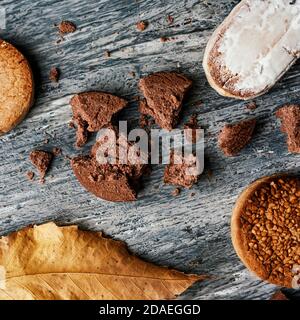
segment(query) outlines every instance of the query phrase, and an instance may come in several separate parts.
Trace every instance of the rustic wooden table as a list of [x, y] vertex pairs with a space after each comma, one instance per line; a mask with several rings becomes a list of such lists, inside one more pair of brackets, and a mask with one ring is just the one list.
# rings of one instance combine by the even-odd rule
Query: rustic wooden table
[[[300, 156], [289, 154], [274, 113], [278, 106], [288, 102], [299, 102], [300, 84], [300, 64], [296, 64], [271, 92], [256, 100], [258, 107], [255, 111], [248, 110], [244, 102], [223, 98], [211, 89], [206, 80], [201, 63], [205, 46], [214, 29], [226, 16], [238, 1], [170, 0], [62, 0], [3, 0], [0, 6], [6, 10], [6, 29], [0, 31], [0, 37], [12, 42], [24, 52], [33, 66], [36, 80], [36, 102], [25, 121], [10, 133], [0, 138], [0, 233], [5, 234], [30, 224], [38, 224], [52, 220], [60, 224], [78, 224], [82, 229], [101, 230], [112, 237], [126, 241], [133, 252], [155, 263], [174, 267], [184, 271], [215, 275], [214, 279], [195, 285], [180, 298], [205, 299], [268, 299], [276, 288], [260, 281], [246, 270], [235, 254], [230, 240], [230, 220], [232, 208], [239, 193], [254, 179], [281, 171], [298, 172]], [[137, 202], [116, 204], [99, 200], [83, 190], [73, 175], [69, 162], [64, 156], [56, 158], [44, 185], [27, 180], [25, 173], [32, 168], [28, 160], [30, 150], [41, 147], [50, 149], [55, 146], [63, 149], [63, 155], [72, 156], [81, 152], [74, 148], [75, 132], [67, 126], [71, 116], [69, 101], [72, 94], [87, 90], [102, 90], [118, 94], [131, 101], [130, 107], [121, 114], [121, 118], [129, 121], [132, 126], [138, 126], [139, 115], [134, 97], [138, 94], [137, 83], [140, 77], [159, 70], [179, 70], [194, 80], [194, 87], [184, 109], [182, 125], [194, 111], [198, 113], [199, 122], [206, 132], [205, 171], [198, 185], [191, 190], [183, 191], [177, 198], [171, 195], [173, 188], [162, 183], [163, 166], [154, 167], [151, 175], [147, 180]], [[225, 158], [217, 147], [217, 134], [223, 124], [254, 116], [258, 118], [258, 127], [252, 142], [237, 158]], [[76, 33], [65, 36], [63, 42], [57, 43], [59, 36], [54, 24], [64, 19], [74, 21], [79, 28]], [[52, 66], [58, 66], [62, 72], [59, 84], [52, 84], [47, 77]], [[137, 32], [135, 25], [140, 19], [149, 21], [149, 28], [143, 32]], [[171, 25], [166, 19], [169, 14], [175, 19]], [[161, 42], [160, 37], [169, 37], [171, 41]], [[87, 153], [93, 141], [82, 150]], [[105, 54], [106, 49], [112, 54], [108, 59]], [[49, 143], [44, 145], [45, 139], [49, 139]]]

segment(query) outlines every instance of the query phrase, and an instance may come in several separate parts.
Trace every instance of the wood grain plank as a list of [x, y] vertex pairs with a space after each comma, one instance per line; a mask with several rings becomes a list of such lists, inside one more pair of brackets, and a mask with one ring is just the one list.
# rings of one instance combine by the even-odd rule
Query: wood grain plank
[[[246, 185], [257, 178], [280, 171], [298, 172], [300, 156], [289, 154], [274, 113], [278, 106], [288, 102], [299, 102], [300, 87], [299, 79], [300, 66], [298, 62], [268, 95], [256, 99], [258, 107], [255, 111], [246, 110], [244, 102], [224, 98], [216, 94], [207, 83], [201, 63], [205, 46], [213, 30], [224, 18], [238, 1], [217, 0], [209, 1], [188, 0], [180, 1], [145, 0], [141, 1], [93, 0], [84, 2], [79, 0], [56, 1], [52, 0], [20, 1], [5, 0], [0, 3], [7, 10], [7, 29], [0, 31], [0, 36], [17, 45], [29, 58], [33, 66], [37, 84], [36, 103], [25, 121], [12, 132], [0, 138], [0, 233], [4, 234], [30, 224], [54, 220], [62, 224], [76, 224], [85, 229], [102, 230], [109, 235], [127, 242], [134, 252], [149, 260], [164, 265], [169, 265], [185, 271], [213, 274], [216, 279], [196, 285], [180, 298], [205, 299], [268, 299], [275, 288], [258, 280], [247, 271], [235, 255], [230, 238], [230, 223], [231, 211], [237, 196]], [[179, 70], [194, 80], [194, 87], [185, 105], [181, 126], [193, 112], [198, 112], [199, 121], [206, 133], [206, 170], [197, 186], [192, 190], [183, 192], [176, 198], [171, 196], [172, 187], [164, 186], [162, 180], [163, 166], [156, 166], [149, 178], [145, 179], [145, 186], [136, 203], [113, 204], [95, 198], [83, 190], [74, 177], [68, 161], [65, 157], [88, 151], [92, 141], [81, 152], [74, 148], [74, 131], [67, 127], [72, 115], [68, 104], [72, 94], [87, 90], [104, 90], [123, 96], [131, 102], [129, 107], [121, 114], [121, 118], [129, 121], [131, 126], [138, 126], [139, 115], [134, 97], [138, 95], [137, 84], [139, 78], [149, 73], [162, 70]], [[238, 157], [227, 159], [221, 153], [216, 144], [218, 132], [225, 122], [233, 122], [250, 117], [257, 117], [259, 124], [252, 142]], [[45, 185], [28, 181], [25, 176], [26, 171], [32, 169], [27, 157], [31, 149], [43, 146], [44, 139], [50, 139], [45, 148], [59, 147], [63, 148], [63, 156], [56, 158]], [[74, 21], [78, 27], [78, 32], [65, 36], [62, 42], [56, 43], [60, 38], [54, 25], [62, 19]], [[50, 83], [48, 74], [52, 65], [61, 68], [61, 80], [58, 85]], [[139, 20], [149, 20], [149, 28], [143, 32], [137, 32], [135, 25]], [[166, 17], [170, 13], [174, 18], [174, 23], [169, 26]], [[161, 37], [175, 38], [165, 43], [160, 42]], [[111, 58], [105, 57], [105, 50], [111, 51]], [[208, 168], [214, 173], [211, 177], [208, 173]], [[137, 76], [130, 75], [133, 70]]]

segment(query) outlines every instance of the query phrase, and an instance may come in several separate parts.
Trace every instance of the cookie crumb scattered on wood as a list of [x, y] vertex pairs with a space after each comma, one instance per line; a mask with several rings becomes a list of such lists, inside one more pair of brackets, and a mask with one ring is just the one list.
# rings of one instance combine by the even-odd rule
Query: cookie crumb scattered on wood
[[104, 52], [104, 56], [107, 58], [111, 57], [111, 55], [110, 51], [106, 50]]
[[161, 36], [160, 41], [163, 43], [167, 42], [171, 40], [169, 37], [162, 37]]
[[180, 188], [176, 188], [172, 191], [172, 195], [174, 196], [178, 196], [181, 192], [181, 189]]
[[52, 150], [53, 155], [56, 156], [60, 155], [62, 152], [61, 148], [56, 147], [55, 146]]
[[200, 132], [196, 130], [199, 129], [200, 129], [198, 124], [197, 115], [198, 114], [193, 114], [188, 121], [184, 124], [185, 134], [187, 141], [194, 144], [198, 142], [200, 138]]
[[52, 67], [49, 74], [49, 78], [52, 82], [56, 82], [56, 84], [59, 80], [60, 73], [58, 68], [54, 67]]
[[252, 103], [248, 103], [246, 106], [247, 109], [250, 110], [254, 110], [258, 107], [257, 106], [255, 102], [250, 102]]
[[299, 127], [300, 119], [300, 105], [285, 105], [287, 106], [281, 107], [278, 111], [277, 109], [276, 115], [281, 121], [282, 125], [281, 126], [281, 131], [287, 134], [287, 139], [288, 151], [292, 153], [300, 153], [300, 125]]
[[34, 172], [30, 171], [28, 171], [27, 170], [26, 175], [28, 179], [28, 180], [32, 181], [34, 177]]
[[141, 21], [140, 21], [136, 23], [136, 27], [138, 31], [143, 31], [147, 29], [149, 24], [148, 21], [143, 20]]
[[170, 15], [167, 15], [167, 20], [168, 24], [173, 24], [174, 20], [174, 17]]
[[57, 26], [58, 29], [61, 34], [63, 34], [74, 33], [77, 29], [77, 27], [73, 22], [69, 21], [61, 21]]

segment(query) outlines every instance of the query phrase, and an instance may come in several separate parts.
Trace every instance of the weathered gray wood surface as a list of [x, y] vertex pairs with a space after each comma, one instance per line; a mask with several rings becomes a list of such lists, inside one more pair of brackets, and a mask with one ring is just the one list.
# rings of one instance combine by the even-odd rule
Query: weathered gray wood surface
[[[214, 275], [215, 279], [198, 284], [184, 294], [181, 298], [206, 299], [268, 299], [275, 288], [258, 280], [247, 271], [235, 254], [230, 239], [230, 223], [231, 211], [237, 196], [246, 185], [256, 178], [281, 171], [298, 171], [300, 156], [289, 154], [274, 114], [277, 107], [288, 102], [299, 102], [300, 80], [298, 62], [270, 93], [256, 100], [258, 107], [254, 112], [245, 109], [245, 103], [221, 97], [210, 88], [205, 78], [201, 63], [205, 45], [214, 28], [222, 21], [237, 1], [164, 0], [88, 0], [67, 0], [63, 1], [47, 0], [30, 1], [26, 0], [3, 0], [0, 5], [6, 8], [7, 18], [7, 29], [1, 31], [0, 36], [18, 46], [29, 58], [33, 66], [37, 85], [35, 105], [25, 121], [12, 132], [0, 138], [0, 233], [5, 234], [29, 224], [37, 224], [52, 220], [62, 224], [76, 224], [85, 229], [102, 230], [107, 234], [127, 242], [133, 252], [153, 262], [174, 267], [184, 271]], [[179, 70], [194, 79], [195, 85], [185, 107], [183, 123], [194, 111], [199, 112], [200, 124], [206, 129], [206, 169], [198, 186], [189, 191], [183, 191], [176, 199], [171, 195], [172, 187], [164, 186], [162, 181], [163, 167], [155, 167], [150, 178], [146, 179], [144, 189], [135, 203], [114, 204], [99, 200], [83, 190], [74, 177], [68, 161], [62, 157], [57, 157], [45, 185], [29, 182], [25, 176], [26, 171], [32, 168], [28, 160], [28, 154], [33, 148], [42, 147], [46, 138], [51, 142], [44, 148], [61, 147], [64, 155], [74, 155], [79, 152], [74, 148], [75, 132], [67, 126], [72, 114], [68, 102], [72, 94], [86, 90], [97, 89], [115, 93], [132, 101], [130, 107], [121, 115], [123, 119], [129, 120], [132, 126], [137, 126], [139, 115], [133, 97], [137, 95], [137, 82], [140, 77], [159, 70]], [[216, 144], [217, 133], [224, 123], [240, 120], [252, 116], [257, 116], [260, 123], [252, 143], [236, 158], [224, 158]], [[62, 19], [69, 19], [77, 24], [78, 32], [65, 36], [63, 43], [55, 44], [59, 37], [56, 29], [53, 25]], [[60, 84], [54, 85], [48, 79], [48, 72], [52, 66], [60, 67], [62, 74]], [[135, 23], [143, 18], [150, 22], [149, 28], [143, 33], [136, 31]], [[161, 36], [175, 37], [172, 41], [160, 43]], [[166, 14], [174, 16], [174, 23], [168, 26]], [[111, 52], [111, 58], [104, 57], [105, 49]], [[136, 73], [136, 78], [130, 75], [131, 70]], [[204, 102], [199, 108], [199, 100]], [[89, 145], [82, 151], [88, 151]]]

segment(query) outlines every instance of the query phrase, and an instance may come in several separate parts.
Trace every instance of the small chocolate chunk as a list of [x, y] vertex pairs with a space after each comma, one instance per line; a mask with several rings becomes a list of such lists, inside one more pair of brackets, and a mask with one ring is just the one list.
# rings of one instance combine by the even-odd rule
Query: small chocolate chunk
[[249, 119], [251, 120], [247, 120], [234, 124], [226, 124], [224, 128], [221, 131], [219, 135], [219, 145], [223, 152], [227, 156], [235, 156], [248, 144], [252, 137], [256, 123], [256, 119]]
[[185, 188], [190, 188], [198, 182], [200, 176], [197, 163], [197, 157], [192, 154], [184, 157], [176, 152], [172, 151], [170, 158], [170, 164], [167, 165], [164, 172], [164, 183], [168, 184], [181, 186]]
[[127, 106], [127, 101], [116, 96], [107, 93], [97, 92], [86, 92], [84, 93], [78, 94], [73, 97], [70, 102], [72, 107], [73, 115], [73, 120], [77, 126], [77, 138], [76, 145], [81, 148], [87, 141], [89, 132], [97, 132], [102, 128], [110, 124], [114, 115]]
[[287, 143], [289, 152], [294, 153], [300, 153], [300, 105], [287, 105], [277, 110], [276, 115], [282, 122], [281, 131], [287, 134]]
[[40, 150], [35, 150], [30, 153], [30, 160], [32, 163], [38, 170], [40, 174], [41, 182], [45, 181], [44, 180], [45, 175], [49, 168], [53, 158], [53, 154], [52, 153]]
[[155, 122], [163, 128], [168, 130], [172, 130], [178, 122], [183, 100], [185, 95], [192, 85], [192, 82], [183, 75], [173, 72], [158, 72], [160, 73], [155, 73], [144, 78], [139, 81], [139, 87], [147, 102], [139, 105], [140, 113], [152, 116], [155, 120]]
[[57, 27], [58, 27], [60, 33], [64, 34], [71, 33], [75, 32], [77, 28], [75, 24], [73, 22], [69, 21], [63, 21], [59, 23]]
[[200, 138], [200, 135], [198, 131], [197, 133], [197, 129], [199, 129], [198, 121], [197, 119], [197, 115], [195, 114], [193, 114], [190, 118], [188, 122], [184, 125], [185, 132], [185, 136], [188, 142], [193, 143], [193, 144], [197, 143]]

